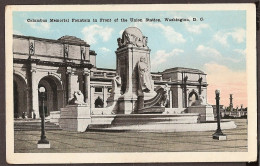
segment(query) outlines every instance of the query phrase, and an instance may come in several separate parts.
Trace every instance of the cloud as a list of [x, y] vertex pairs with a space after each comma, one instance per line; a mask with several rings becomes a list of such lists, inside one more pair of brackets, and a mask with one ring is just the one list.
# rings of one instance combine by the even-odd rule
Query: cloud
[[233, 99], [234, 105], [234, 106], [243, 104], [245, 107], [247, 104], [247, 82], [246, 71], [238, 71], [232, 70], [226, 66], [217, 64], [215, 63], [208, 63], [204, 65], [204, 70], [207, 74], [207, 80], [208, 84], [209, 84], [207, 93], [208, 95], [208, 103], [213, 104], [215, 104], [215, 90], [218, 89], [220, 90], [220, 104], [227, 106], [229, 105], [229, 94], [233, 94], [234, 100]]
[[100, 26], [100, 25], [95, 24], [93, 25], [87, 26], [82, 29], [82, 31], [81, 31], [84, 36], [85, 41], [86, 41], [90, 44], [95, 44], [97, 42], [97, 38], [101, 38], [103, 42], [105, 42], [109, 40], [112, 34], [113, 30], [113, 28]]
[[166, 39], [170, 42], [175, 44], [176, 43], [185, 43], [186, 41], [181, 33], [176, 32], [173, 27], [169, 26], [166, 26], [160, 23], [150, 23], [146, 25], [148, 25], [148, 26], [160, 29], [164, 35]]
[[246, 50], [244, 49], [234, 49], [233, 51], [237, 53], [245, 56], [246, 54]]
[[111, 52], [111, 50], [105, 47], [102, 47], [98, 49], [105, 53], [110, 52]]
[[186, 28], [188, 32], [195, 34], [200, 34], [204, 28], [205, 29], [206, 29], [210, 27], [208, 24], [204, 24], [203, 22], [203, 24], [193, 25], [190, 24], [185, 22], [185, 28]]
[[183, 50], [179, 49], [173, 49], [172, 51], [168, 53], [164, 50], [158, 50], [153, 57], [152, 61], [151, 59], [151, 64], [154, 68], [155, 67], [162, 64], [162, 63], [166, 62], [168, 58], [174, 56], [179, 55], [179, 54], [184, 52]]
[[50, 23], [46, 22], [29, 22], [25, 21], [25, 23], [29, 25], [32, 29], [35, 29], [39, 31], [49, 31], [50, 29]]
[[[241, 61], [243, 59], [239, 58], [235, 58], [224, 56], [217, 50], [215, 48], [207, 47], [203, 45], [199, 45], [196, 49], [197, 52], [202, 56], [216, 59], [226, 61], [230, 61], [234, 63], [237, 63]], [[237, 52], [238, 50], [242, 52], [240, 49], [235, 49]]]
[[239, 43], [241, 43], [245, 41], [246, 35], [246, 31], [242, 28], [233, 28], [235, 29], [227, 30], [223, 30], [219, 31], [215, 34], [213, 38], [215, 38], [213, 39], [223, 45], [229, 46], [227, 39], [231, 37], [232, 38], [234, 42]]
[[201, 54], [200, 55], [207, 57], [221, 58], [222, 56], [220, 52], [213, 48], [204, 46], [205, 45], [199, 45], [196, 49], [197, 52]]

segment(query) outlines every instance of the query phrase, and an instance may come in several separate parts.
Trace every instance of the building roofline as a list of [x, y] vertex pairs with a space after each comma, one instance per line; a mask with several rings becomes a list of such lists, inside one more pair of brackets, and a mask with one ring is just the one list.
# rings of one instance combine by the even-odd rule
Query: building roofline
[[206, 75], [204, 72], [198, 69], [191, 68], [179, 67], [175, 67], [173, 68], [167, 69], [162, 72], [159, 73], [163, 74], [170, 73], [179, 72], [188, 73], [201, 74]]
[[55, 43], [66, 44], [68, 44], [82, 46], [90, 47], [90, 45], [85, 42], [86, 43], [81, 42], [79, 43], [75, 41], [71, 41], [70, 39], [70, 41], [66, 40], [60, 40], [56, 39], [58, 40], [52, 39], [42, 38], [38, 37], [28, 36], [13, 34], [13, 37], [18, 38], [30, 39], [49, 42]]

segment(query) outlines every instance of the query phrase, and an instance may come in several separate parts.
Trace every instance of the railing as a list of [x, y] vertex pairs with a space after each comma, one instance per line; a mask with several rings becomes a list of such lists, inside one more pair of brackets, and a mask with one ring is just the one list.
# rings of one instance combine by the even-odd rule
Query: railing
[[102, 72], [93, 72], [93, 76], [98, 77], [111, 77], [109, 78], [116, 76], [116, 73], [112, 73]]

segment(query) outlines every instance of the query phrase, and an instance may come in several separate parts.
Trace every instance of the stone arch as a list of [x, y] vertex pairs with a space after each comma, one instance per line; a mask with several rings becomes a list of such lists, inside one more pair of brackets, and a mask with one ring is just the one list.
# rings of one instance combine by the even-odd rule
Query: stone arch
[[191, 106], [193, 102], [194, 102], [199, 99], [199, 93], [194, 89], [192, 89], [192, 90], [188, 92], [188, 97], [187, 100], [188, 98], [187, 104], [188, 102], [188, 106]]
[[47, 77], [52, 79], [55, 83], [57, 86], [57, 87], [59, 90], [63, 90], [64, 89], [63, 85], [64, 87], [62, 80], [60, 76], [54, 73], [53, 73], [47, 72], [49, 73], [46, 73], [40, 76], [43, 76], [37, 80], [37, 84], [39, 84], [39, 83], [42, 79]]
[[104, 107], [104, 103], [102, 99], [98, 96], [97, 99], [96, 98], [94, 105], [95, 103], [95, 108], [103, 108]]
[[43, 107], [40, 95], [39, 97], [39, 110], [41, 113], [44, 108], [47, 117], [52, 111], [59, 111], [60, 109], [60, 108], [64, 107], [64, 89], [62, 83], [62, 81], [60, 81], [59, 77], [58, 77], [54, 75], [46, 75], [40, 79], [38, 83], [38, 88], [43, 87], [46, 89], [45, 100], [44, 100], [45, 102], [44, 107]]
[[28, 116], [30, 117], [29, 113], [28, 98], [28, 93], [27, 82], [24, 76], [23, 75], [15, 73], [13, 73], [13, 94], [14, 114], [14, 118], [22, 117], [23, 112]]
[[[27, 86], [27, 82], [26, 75], [25, 74], [19, 71], [15, 70], [14, 69], [13, 74], [20, 77], [26, 84]], [[15, 79], [15, 78], [14, 77], [14, 79]]]

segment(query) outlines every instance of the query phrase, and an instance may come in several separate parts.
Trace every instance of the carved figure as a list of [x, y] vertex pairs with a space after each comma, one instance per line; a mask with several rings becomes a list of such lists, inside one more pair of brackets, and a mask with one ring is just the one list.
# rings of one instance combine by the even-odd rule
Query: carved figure
[[146, 47], [148, 42], [148, 37], [143, 36], [143, 47]]
[[124, 46], [126, 46], [130, 44], [134, 46], [141, 47], [146, 47], [147, 45], [147, 37], [143, 36], [141, 31], [138, 28], [134, 27], [130, 27], [128, 28], [124, 31], [122, 35], [122, 39], [119, 38], [117, 41], [118, 41], [118, 45], [119, 47]]
[[121, 38], [119, 38], [117, 39], [118, 45], [119, 48], [123, 46], [122, 45]]
[[194, 101], [192, 104], [192, 106], [205, 105], [207, 105], [205, 98], [201, 95], [199, 95], [198, 100]]
[[81, 59], [84, 60], [85, 60], [85, 48], [83, 47], [81, 47]]
[[64, 46], [64, 56], [67, 58], [68, 57], [69, 47], [66, 43]]
[[115, 94], [120, 94], [121, 86], [121, 78], [118, 74], [113, 78], [112, 85], [112, 92], [110, 93]]
[[81, 91], [74, 91], [73, 97], [69, 102], [70, 105], [82, 105], [86, 104], [84, 101], [84, 96]]
[[162, 98], [160, 102], [160, 105], [165, 107], [167, 105], [168, 99], [168, 95], [169, 89], [168, 84], [165, 84], [164, 88], [164, 92]]
[[142, 92], [149, 92], [153, 90], [153, 83], [151, 75], [149, 69], [149, 67], [145, 61], [145, 57], [141, 57], [139, 62], [138, 63], [138, 69], [139, 83], [139, 87]]
[[32, 42], [30, 42], [29, 50], [29, 54], [32, 55], [34, 54], [34, 43]]
[[205, 96], [199, 95], [199, 100], [200, 100], [202, 105], [207, 105], [206, 101], [204, 97]]

